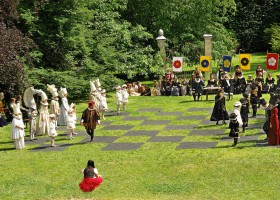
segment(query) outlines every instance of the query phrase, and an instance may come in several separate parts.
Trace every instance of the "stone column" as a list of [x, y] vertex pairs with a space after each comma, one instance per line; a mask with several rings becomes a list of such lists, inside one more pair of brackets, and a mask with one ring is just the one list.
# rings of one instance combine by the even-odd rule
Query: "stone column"
[[[212, 48], [212, 35], [208, 34], [204, 34], [203, 36], [205, 41], [204, 45], [205, 44], [204, 48], [205, 50], [205, 56], [211, 56]], [[212, 74], [212, 66], [210, 63], [210, 72], [205, 72], [204, 79], [204, 80], [208, 80], [210, 77], [211, 72]]]

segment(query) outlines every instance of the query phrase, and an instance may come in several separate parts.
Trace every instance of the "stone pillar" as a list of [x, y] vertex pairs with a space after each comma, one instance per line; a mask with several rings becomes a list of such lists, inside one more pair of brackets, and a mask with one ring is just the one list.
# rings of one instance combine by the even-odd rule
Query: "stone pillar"
[[[205, 50], [205, 56], [213, 56], [211, 55], [212, 51], [212, 35], [208, 34], [204, 34], [203, 36], [205, 41], [204, 45], [205, 44], [204, 48]], [[210, 77], [211, 72], [212, 74], [212, 66], [210, 63], [210, 72], [205, 72], [204, 79], [204, 80], [208, 80]]]

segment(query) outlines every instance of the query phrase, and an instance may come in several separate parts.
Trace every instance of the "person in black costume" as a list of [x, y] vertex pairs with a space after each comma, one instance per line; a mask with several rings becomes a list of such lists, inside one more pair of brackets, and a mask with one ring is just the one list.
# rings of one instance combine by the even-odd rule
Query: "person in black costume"
[[[196, 75], [196, 78], [193, 80], [192, 85], [193, 95], [194, 101], [199, 101], [200, 97], [201, 96], [203, 92], [204, 82], [200, 77], [199, 75]], [[196, 98], [197, 96], [197, 100]]]
[[269, 92], [272, 91], [275, 85], [274, 86], [275, 80], [272, 76], [271, 73], [268, 73], [267, 77], [265, 81], [265, 85], [267, 86], [267, 91], [265, 92]]
[[258, 104], [259, 102], [259, 98], [257, 92], [257, 88], [253, 89], [252, 88], [250, 98], [250, 102], [252, 106], [253, 114], [251, 117], [254, 118], [256, 117]]
[[228, 96], [230, 100], [230, 95], [232, 92], [233, 85], [232, 84], [227, 74], [226, 74], [224, 79], [223, 79], [221, 83], [221, 87], [223, 88], [225, 94], [228, 95]]
[[230, 130], [229, 137], [232, 137], [234, 140], [234, 142], [232, 146], [236, 146], [238, 141], [239, 135], [239, 124], [237, 120], [237, 115], [235, 113], [231, 113], [229, 118], [230, 120], [229, 126]]
[[225, 120], [228, 120], [228, 114], [226, 110], [225, 99], [224, 95], [222, 90], [219, 90], [217, 95], [215, 97], [215, 103], [212, 114], [210, 120], [211, 121], [216, 121], [216, 125], [218, 125], [218, 123], [221, 119], [223, 124], [226, 124]]
[[245, 127], [248, 127], [248, 119], [249, 107], [248, 94], [244, 93], [243, 94], [243, 98], [240, 99], [241, 105], [240, 113], [242, 120], [243, 123], [242, 128], [243, 128], [242, 132], [245, 132]]
[[216, 87], [217, 86], [217, 82], [214, 77], [214, 74], [212, 74], [211, 73], [210, 78], [208, 81], [207, 87]]
[[246, 86], [246, 81], [242, 74], [241, 73], [237, 79], [236, 78], [235, 89], [235, 94], [240, 94], [245, 92]]

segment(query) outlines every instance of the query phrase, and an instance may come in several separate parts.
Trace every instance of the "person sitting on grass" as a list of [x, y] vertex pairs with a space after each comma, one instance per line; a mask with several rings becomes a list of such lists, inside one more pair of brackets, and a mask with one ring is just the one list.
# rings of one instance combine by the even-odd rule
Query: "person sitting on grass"
[[102, 176], [98, 174], [98, 171], [96, 167], [95, 169], [95, 165], [93, 160], [88, 160], [87, 167], [82, 170], [83, 175], [84, 173], [84, 178], [82, 182], [79, 185], [80, 189], [84, 192], [91, 192], [100, 185], [103, 181], [103, 180]]

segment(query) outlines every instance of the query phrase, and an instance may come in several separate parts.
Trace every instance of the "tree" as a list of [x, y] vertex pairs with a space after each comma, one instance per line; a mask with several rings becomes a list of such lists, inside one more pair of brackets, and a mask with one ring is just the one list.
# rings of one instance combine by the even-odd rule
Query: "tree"
[[23, 87], [26, 82], [25, 73], [23, 65], [22, 57], [28, 55], [25, 53], [24, 42], [24, 37], [22, 33], [18, 30], [16, 26], [18, 19], [17, 10], [16, 12], [17, 4], [17, 0], [2, 0], [0, 3], [0, 37], [1, 35], [0, 44], [0, 72], [1, 76], [0, 81], [0, 89], [10, 90], [15, 93], [20, 93]]

